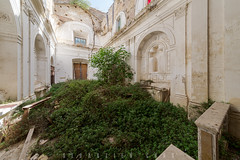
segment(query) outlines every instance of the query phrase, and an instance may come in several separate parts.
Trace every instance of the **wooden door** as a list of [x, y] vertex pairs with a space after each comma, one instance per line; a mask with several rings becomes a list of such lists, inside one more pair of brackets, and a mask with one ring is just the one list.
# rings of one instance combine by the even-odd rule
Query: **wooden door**
[[86, 80], [87, 78], [87, 64], [75, 63], [74, 64], [74, 79], [79, 80]]
[[83, 76], [81, 76], [83, 80], [87, 80], [87, 64], [81, 64], [81, 69], [82, 73], [81, 71], [82, 75]]

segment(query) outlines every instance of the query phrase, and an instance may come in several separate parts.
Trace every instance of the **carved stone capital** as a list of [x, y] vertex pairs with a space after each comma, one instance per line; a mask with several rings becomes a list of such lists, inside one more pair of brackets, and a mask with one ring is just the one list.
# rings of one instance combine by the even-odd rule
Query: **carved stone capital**
[[38, 23], [37, 22], [37, 20], [36, 16], [32, 10], [29, 11], [29, 15], [30, 21], [34, 24]]
[[30, 6], [25, 2], [22, 4], [22, 8], [24, 12], [28, 17], [29, 15]]
[[175, 12], [175, 18], [178, 19], [183, 16], [186, 16], [187, 14], [187, 5], [185, 5], [181, 7], [176, 10], [175, 10], [174, 14]]

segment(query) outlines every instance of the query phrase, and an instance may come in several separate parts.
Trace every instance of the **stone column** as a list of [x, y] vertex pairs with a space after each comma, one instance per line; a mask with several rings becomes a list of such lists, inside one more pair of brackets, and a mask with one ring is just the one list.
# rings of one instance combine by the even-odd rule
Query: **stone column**
[[29, 97], [29, 74], [30, 76], [29, 67], [30, 62], [29, 60], [30, 56], [29, 58], [29, 41], [30, 41], [29, 36], [29, 13], [30, 9], [29, 5], [25, 2], [22, 6], [23, 10], [22, 15], [23, 24], [22, 22], [23, 31], [22, 35], [23, 35], [23, 54], [23, 71], [22, 69], [23, 75], [23, 98], [26, 99]]

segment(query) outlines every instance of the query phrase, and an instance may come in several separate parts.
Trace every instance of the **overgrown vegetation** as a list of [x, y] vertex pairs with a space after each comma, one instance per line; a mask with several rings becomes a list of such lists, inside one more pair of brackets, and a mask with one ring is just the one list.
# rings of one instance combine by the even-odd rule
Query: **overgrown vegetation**
[[[154, 100], [147, 91], [141, 88], [140, 84], [128, 84], [126, 80], [131, 80], [133, 76], [132, 70], [126, 62], [130, 55], [123, 47], [117, 50], [113, 48], [103, 48], [91, 58], [91, 65], [98, 68], [97, 76], [99, 81], [82, 81], [74, 80], [54, 85], [46, 95], [52, 97], [49, 101], [41, 105], [35, 107], [30, 111], [29, 118], [25, 121], [17, 124], [16, 128], [25, 128], [18, 131], [13, 138], [16, 142], [26, 135], [30, 125], [35, 125], [35, 134], [40, 134], [42, 139], [48, 139], [49, 141], [42, 145], [38, 144], [32, 151], [32, 153], [45, 154], [54, 159], [58, 160], [63, 159], [133, 159], [155, 159], [171, 144], [176, 146], [194, 158], [197, 158], [197, 129], [194, 123], [187, 119], [187, 114], [184, 109], [174, 106], [170, 103], [161, 103]], [[22, 111], [16, 110], [16, 114]]]
[[79, 6], [83, 9], [88, 10], [90, 7], [91, 3], [87, 0], [73, 0], [69, 3], [73, 5], [78, 5]]
[[221, 160], [239, 160], [240, 158], [240, 140], [228, 134], [223, 134], [219, 142], [219, 156]]
[[198, 119], [208, 108], [210, 108], [215, 101], [214, 101], [210, 99], [207, 100], [209, 101], [201, 103], [200, 105], [194, 105], [190, 107], [191, 109], [191, 111], [192, 115], [191, 113], [190, 118], [194, 121]]
[[2, 101], [0, 99], [0, 104], [5, 104], [10, 103], [15, 101], [10, 98], [6, 99], [8, 100]]
[[97, 76], [99, 80], [111, 85], [118, 84], [123, 84], [127, 81], [128, 81], [132, 80], [133, 76], [133, 72], [129, 64], [126, 62], [129, 58], [131, 54], [125, 50], [126, 49], [122, 47], [118, 49], [112, 48], [101, 48], [97, 53], [92, 56], [91, 61], [91, 66], [98, 69], [98, 71], [95, 75]]
[[[193, 157], [197, 158], [197, 130], [195, 125], [187, 119], [187, 115], [182, 108], [178, 108], [169, 103], [162, 103], [154, 101], [148, 93], [148, 92], [142, 89], [139, 84], [123, 86], [121, 85], [103, 85], [98, 81], [70, 81], [58, 87], [53, 87], [48, 94], [53, 95], [49, 106], [44, 106], [32, 109], [30, 113], [30, 118], [36, 123], [43, 123], [47, 125], [40, 126], [46, 129], [42, 138], [46, 139], [50, 139], [50, 141], [42, 146], [38, 145], [33, 151], [33, 153], [46, 154], [53, 159], [68, 159], [76, 159], [76, 157], [81, 155], [84, 159], [88, 159], [89, 155], [93, 159], [99, 158], [102, 159], [107, 155], [109, 159], [125, 157], [122, 159], [130, 159], [131, 154], [134, 159], [146, 159], [146, 155], [150, 159], [154, 159], [161, 153], [172, 143]], [[39, 116], [43, 118], [36, 120]], [[38, 116], [34, 115], [38, 112]], [[51, 140], [54, 140], [53, 144]]]

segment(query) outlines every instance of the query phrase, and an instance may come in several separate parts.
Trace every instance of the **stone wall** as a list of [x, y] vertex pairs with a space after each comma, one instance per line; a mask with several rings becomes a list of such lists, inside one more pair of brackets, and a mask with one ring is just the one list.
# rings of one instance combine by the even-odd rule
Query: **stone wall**
[[[94, 79], [94, 69], [90, 67], [89, 58], [93, 52], [96, 52], [102, 44], [100, 40], [100, 32], [102, 31], [101, 26], [102, 21], [105, 14], [91, 7], [88, 11], [81, 9], [81, 7], [74, 5], [70, 5], [69, 3], [57, 1], [59, 3], [55, 3], [54, 13], [55, 27], [56, 32], [55, 32], [58, 42], [56, 49], [56, 79], [56, 83], [65, 81], [70, 79], [74, 79], [74, 75], [73, 71], [74, 69], [73, 64], [77, 61], [80, 63], [85, 63], [88, 65], [87, 74], [87, 79]], [[86, 45], [79, 45], [75, 44], [74, 39], [76, 37], [82, 38], [86, 40]]]
[[[152, 86], [160, 88], [165, 88], [171, 90], [171, 100], [173, 103], [187, 106], [188, 100], [187, 102], [188, 97], [187, 90], [190, 90], [190, 77], [191, 69], [186, 62], [187, 57], [190, 56], [191, 52], [190, 48], [191, 44], [188, 40], [191, 35], [189, 28], [191, 28], [191, 12], [186, 11], [191, 10], [191, 6], [186, 1], [172, 0], [170, 1], [153, 1], [147, 6], [136, 16], [133, 13], [133, 21], [127, 25], [118, 33], [117, 33], [108, 41], [107, 46], [115, 46], [124, 45], [132, 54], [131, 58], [129, 62], [135, 71], [134, 81], [138, 82], [141, 80], [153, 80]], [[152, 62], [156, 62], [154, 68]]]
[[[240, 128], [239, 91], [240, 87], [239, 60], [239, 31], [239, 10], [234, 7], [239, 6], [239, 1], [235, 0], [228, 1], [224, 0], [217, 1], [211, 0], [201, 0], [187, 1], [169, 0], [166, 1], [156, 0], [152, 2], [135, 15], [130, 0], [128, 3], [123, 1], [115, 1], [113, 6], [109, 9], [110, 22], [112, 17], [116, 16], [118, 12], [129, 10], [128, 19], [125, 27], [120, 32], [114, 33], [113, 28], [109, 27], [110, 30], [107, 35], [105, 46], [116, 46], [124, 45], [132, 55], [129, 62], [136, 73], [134, 78], [134, 82], [138, 82], [141, 80], [153, 80], [152, 86], [161, 88], [166, 88], [170, 89], [171, 96], [170, 101], [176, 104], [182, 105], [189, 113], [190, 118], [195, 115], [194, 106], [198, 106], [203, 102], [207, 102], [209, 98], [215, 101], [222, 102], [228, 102], [232, 104], [230, 118], [230, 133], [238, 137], [240, 132], [235, 128]], [[166, 45], [161, 51], [151, 52], [162, 43]], [[166, 35], [165, 40], [156, 36], [161, 33]], [[163, 72], [163, 68], [167, 68], [167, 72]], [[157, 67], [154, 70], [154, 63]], [[125, 6], [129, 6], [126, 10]], [[114, 8], [114, 12], [110, 11]]]
[[13, 100], [19, 100], [23, 99], [34, 98], [35, 96], [36, 85], [35, 84], [37, 78], [38, 72], [36, 72], [36, 65], [38, 62], [36, 51], [36, 46], [37, 34], [42, 38], [43, 44], [41, 48], [44, 50], [44, 54], [45, 56], [41, 58], [42, 63], [44, 60], [44, 70], [41, 82], [45, 87], [50, 86], [50, 56], [54, 54], [55, 36], [52, 29], [49, 17], [49, 13], [51, 12], [51, 8], [52, 7], [48, 8], [52, 1], [51, 0], [46, 3], [46, 1], [38, 1], [26, 0], [22, 2], [15, 0], [4, 0], [0, 2], [0, 33], [1, 37], [0, 39], [1, 43], [0, 48], [1, 52], [0, 65], [1, 63], [0, 71], [1, 75], [0, 90], [4, 92], [0, 96], [2, 99], [0, 100], [5, 100], [9, 98]]

